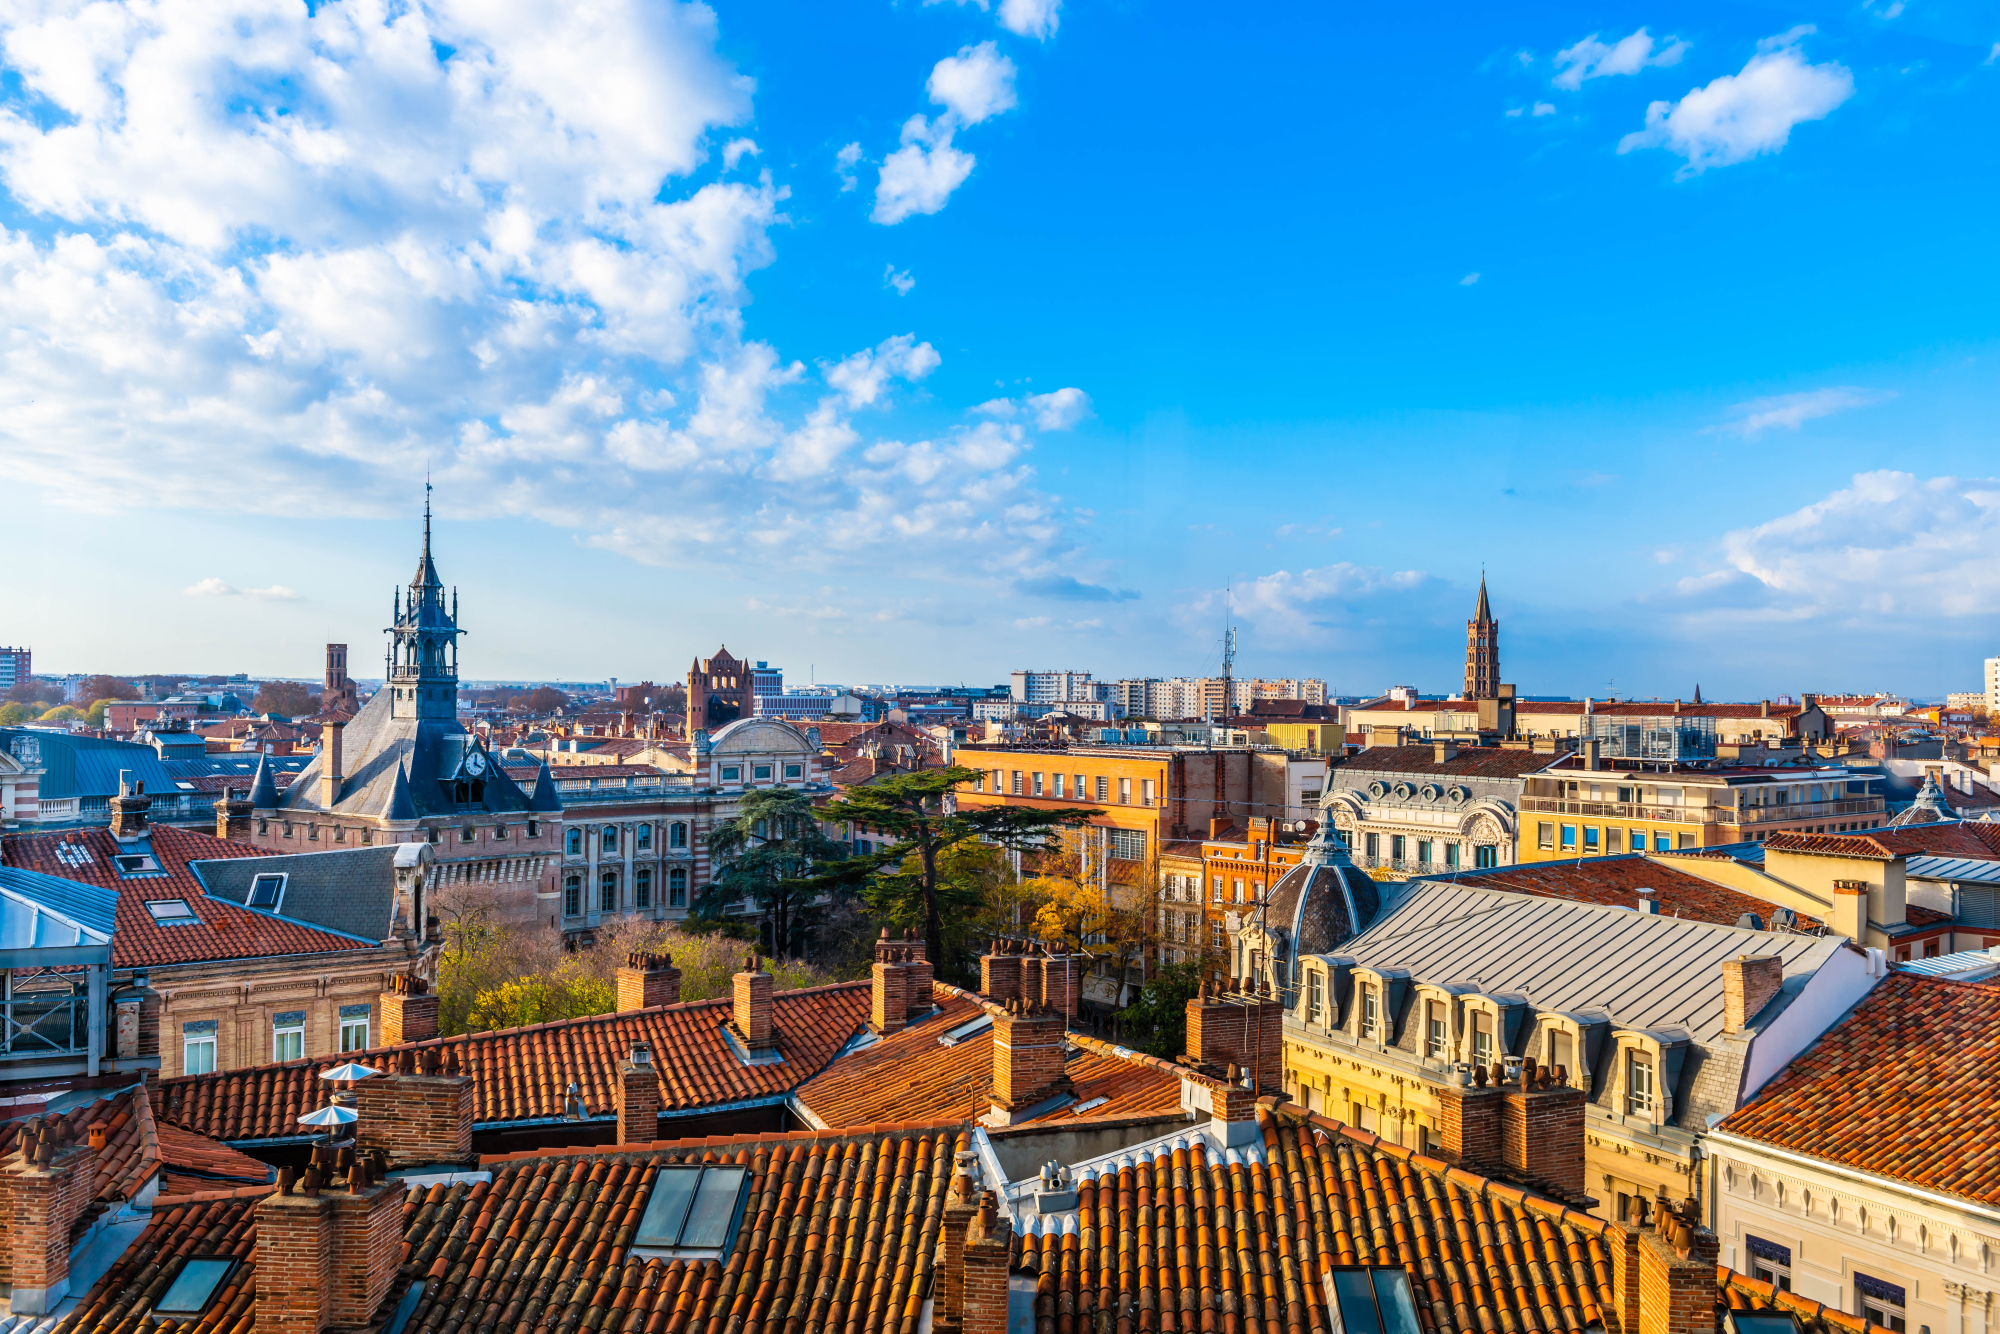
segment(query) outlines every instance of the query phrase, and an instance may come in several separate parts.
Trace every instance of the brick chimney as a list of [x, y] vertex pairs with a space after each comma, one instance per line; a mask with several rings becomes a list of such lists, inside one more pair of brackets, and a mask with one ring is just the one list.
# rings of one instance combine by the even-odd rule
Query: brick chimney
[[48, 1314], [68, 1296], [71, 1231], [92, 1200], [98, 1156], [82, 1144], [64, 1141], [69, 1133], [68, 1120], [57, 1116], [30, 1122], [17, 1136], [18, 1151], [9, 1156], [0, 1175], [0, 1219], [4, 1219], [9, 1242], [0, 1251], [12, 1286], [11, 1309], [16, 1314]]
[[1053, 955], [1044, 959], [1042, 969], [1042, 1000], [1045, 1005], [1069, 1018], [1074, 1018], [1079, 1012], [1080, 987], [1082, 968], [1081, 961], [1073, 955]]
[[646, 1144], [658, 1138], [658, 1122], [662, 1101], [660, 1085], [650, 1046], [635, 1042], [631, 1047], [627, 1058], [618, 1064], [617, 1112], [618, 1144]]
[[1641, 1231], [1637, 1236], [1639, 1281], [1639, 1319], [1636, 1334], [1710, 1334], [1715, 1328], [1715, 1271], [1720, 1242], [1712, 1231], [1680, 1220], [1670, 1209], [1659, 1209], [1656, 1230]]
[[1444, 1084], [1438, 1088], [1440, 1138], [1444, 1152], [1475, 1171], [1487, 1172], [1501, 1163], [1501, 1089], [1490, 1085], [1483, 1070], [1476, 1070], [1471, 1085]]
[[952, 1334], [963, 1329], [965, 1286], [964, 1249], [968, 1229], [979, 1207], [979, 1168], [976, 1151], [964, 1150], [956, 1153], [954, 1175], [948, 1189], [940, 1229], [940, 1250], [933, 1323], [936, 1334]]
[[876, 946], [875, 961], [872, 966], [871, 1028], [879, 1035], [886, 1036], [899, 1032], [905, 1025], [910, 1008], [909, 985], [912, 979], [909, 967], [902, 961], [888, 935], [888, 929], [884, 927]]
[[632, 951], [616, 971], [616, 1007], [619, 1012], [679, 1003], [682, 978], [682, 971], [673, 966], [670, 954], [663, 952]]
[[1022, 959], [1013, 941], [994, 939], [988, 953], [981, 956], [981, 992], [993, 1005], [1002, 1006], [1021, 997]]
[[1517, 1172], [1548, 1183], [1570, 1194], [1584, 1195], [1584, 1091], [1554, 1081], [1551, 1068], [1527, 1062], [1515, 1082], [1504, 1087], [1500, 1111], [1500, 1155], [1504, 1164]]
[[1009, 1279], [1008, 1264], [1012, 1238], [1012, 1223], [999, 1212], [994, 1195], [986, 1192], [966, 1232], [963, 1253], [963, 1334], [1009, 1334]]
[[1723, 963], [1724, 1003], [1724, 1031], [1730, 1033], [1741, 1032], [1778, 993], [1782, 985], [1782, 960], [1776, 956], [1755, 956], [1744, 954]]
[[1209, 1087], [1211, 1120], [1210, 1131], [1225, 1147], [1241, 1147], [1247, 1144], [1261, 1143], [1262, 1136], [1256, 1121], [1257, 1093], [1246, 1086], [1246, 1073], [1241, 1067], [1231, 1064], [1225, 1068], [1225, 1080], [1218, 1083], [1202, 1080]]
[[391, 978], [390, 987], [377, 997], [381, 1014], [383, 1046], [394, 1046], [436, 1038], [439, 1033], [439, 997], [429, 993], [428, 985], [420, 978], [399, 974]]
[[912, 1018], [928, 1013], [936, 1007], [932, 986], [934, 978], [934, 964], [927, 959], [927, 947], [924, 938], [906, 936], [901, 945], [905, 954], [905, 966], [910, 970], [906, 989], [907, 1015]]
[[343, 744], [344, 720], [335, 719], [322, 724], [322, 740], [320, 776], [319, 803], [325, 809], [332, 809], [338, 801], [344, 781], [343, 762]]
[[733, 974], [734, 1028], [737, 1037], [752, 1053], [773, 1050], [777, 1044], [773, 1020], [773, 977], [763, 969], [762, 960], [754, 953], [745, 958], [745, 971]]
[[111, 812], [110, 831], [113, 837], [120, 841], [128, 841], [144, 837], [147, 832], [147, 818], [152, 800], [145, 794], [143, 781], [134, 784], [129, 770], [121, 770], [119, 774], [119, 791], [109, 802]]
[[1017, 999], [993, 1015], [993, 1077], [989, 1125], [1012, 1125], [1017, 1116], [1040, 1103], [1070, 1090], [1070, 1083], [1066, 1073], [1065, 1054], [1066, 1019], [1061, 1013]]
[[357, 1169], [347, 1188], [314, 1185], [311, 1195], [295, 1188], [289, 1170], [281, 1174], [279, 1189], [257, 1205], [257, 1275], [254, 1319], [259, 1330], [284, 1334], [317, 1334], [329, 1326], [365, 1325], [387, 1295], [401, 1257], [402, 1209], [407, 1188], [400, 1181], [371, 1182]]
[[134, 974], [129, 984], [112, 992], [110, 999], [113, 1009], [114, 1057], [120, 1061], [158, 1058], [160, 1054], [160, 1021], [163, 1005], [161, 994], [150, 987], [148, 973], [141, 971]]
[[[404, 1051], [395, 1058], [399, 1070], [360, 1081], [355, 1088], [356, 1150], [381, 1149], [393, 1167], [470, 1163], [473, 1159], [471, 1140], [475, 1100], [473, 1080], [440, 1068], [438, 1047], [423, 1049], [421, 1073], [416, 1052]], [[455, 1065], [457, 1050], [453, 1048], [450, 1053]]]
[[215, 804], [215, 837], [226, 840], [247, 841], [251, 831], [251, 818], [255, 807], [246, 796], [240, 796], [232, 789], [225, 791], [222, 799]]
[[1211, 1066], [1237, 1065], [1258, 1072], [1265, 1090], [1277, 1090], [1283, 1083], [1283, 1004], [1276, 998], [1205, 982], [1198, 996], [1186, 1003], [1188, 1057]]

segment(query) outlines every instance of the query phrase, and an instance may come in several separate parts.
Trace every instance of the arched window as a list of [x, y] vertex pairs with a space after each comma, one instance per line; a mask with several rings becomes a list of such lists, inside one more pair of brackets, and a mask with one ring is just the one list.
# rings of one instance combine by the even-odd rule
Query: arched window
[[669, 827], [668, 845], [670, 849], [685, 849], [688, 845], [688, 824], [680, 822], [674, 822]]
[[676, 866], [668, 869], [669, 907], [676, 908], [685, 908], [687, 904], [687, 871], [685, 867]]
[[564, 879], [564, 914], [570, 916], [580, 915], [581, 887], [582, 880], [579, 875], [571, 874]]
[[642, 910], [651, 908], [652, 868], [642, 867], [635, 870], [634, 889], [634, 907]]
[[600, 881], [600, 912], [611, 912], [617, 910], [618, 887], [618, 879], [616, 871], [604, 871]]

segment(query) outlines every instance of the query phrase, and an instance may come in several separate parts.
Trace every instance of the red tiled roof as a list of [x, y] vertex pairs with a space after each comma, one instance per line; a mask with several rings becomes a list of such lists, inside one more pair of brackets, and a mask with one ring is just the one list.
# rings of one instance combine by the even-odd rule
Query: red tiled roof
[[255, 1206], [275, 1188], [260, 1186], [156, 1199], [149, 1222], [120, 1258], [90, 1288], [63, 1321], [70, 1332], [99, 1331], [105, 1334], [130, 1328], [136, 1315], [157, 1301], [167, 1283], [160, 1281], [167, 1269], [191, 1254], [234, 1256], [243, 1261], [212, 1300], [203, 1330], [216, 1331], [215, 1320], [244, 1308], [234, 1328], [246, 1330], [254, 1326], [255, 1256]]
[[1330, 767], [1333, 772], [1387, 772], [1462, 777], [1513, 778], [1545, 769], [1563, 757], [1524, 749], [1489, 747], [1461, 747], [1454, 758], [1438, 763], [1432, 744], [1368, 748], [1356, 755], [1333, 761]]
[[[1568, 862], [1528, 863], [1452, 878], [1453, 884], [1633, 909], [1641, 901], [1637, 889], [1650, 888], [1661, 915], [1734, 926], [1745, 913], [1754, 913], [1768, 925], [1776, 905], [1635, 854]], [[1808, 929], [1820, 923], [1801, 913], [1798, 925]]]
[[1870, 1331], [1891, 1334], [1885, 1328], [1792, 1291], [1779, 1289], [1774, 1284], [1751, 1278], [1718, 1265], [1718, 1317], [1723, 1309], [1745, 1311], [1787, 1311], [1797, 1316], [1805, 1334], [1866, 1334]]
[[[163, 874], [126, 878], [111, 859], [123, 851], [105, 828], [10, 835], [0, 841], [0, 864], [116, 890], [120, 897], [114, 911], [113, 966], [123, 968], [378, 948], [376, 944], [254, 911], [206, 894], [187, 864], [195, 860], [268, 855], [264, 850], [176, 826], [150, 825], [150, 849]], [[147, 901], [183, 898], [199, 920], [191, 924], [161, 925], [145, 906]], [[83, 851], [58, 855], [64, 845]]]
[[1797, 1058], [1756, 1099], [1721, 1121], [1718, 1130], [1988, 1205], [2000, 1204], [2000, 1151], [1996, 1151], [1992, 1128], [2000, 1103], [1991, 1072], [2000, 1061], [2000, 988], [1892, 972], [1844, 1018]]
[[157, 1129], [163, 1193], [182, 1194], [233, 1187], [239, 1184], [261, 1184], [271, 1180], [271, 1170], [267, 1164], [216, 1140], [168, 1122], [159, 1122]]
[[324, 1105], [327, 1087], [319, 1072], [350, 1059], [374, 1065], [373, 1057], [436, 1046], [475, 1081], [475, 1123], [494, 1123], [563, 1115], [567, 1084], [576, 1082], [591, 1115], [615, 1113], [616, 1067], [636, 1041], [650, 1044], [662, 1080], [662, 1111], [681, 1111], [786, 1094], [822, 1069], [866, 1021], [871, 1003], [870, 983], [855, 982], [774, 994], [774, 1024], [783, 1061], [745, 1066], [720, 1031], [732, 1015], [731, 1001], [719, 999], [600, 1015], [219, 1073], [161, 1080], [158, 1097], [161, 1119], [222, 1139], [237, 1140], [298, 1135], [297, 1117]]
[[[71, 1140], [87, 1144], [91, 1125], [102, 1122], [106, 1133], [105, 1147], [97, 1153], [92, 1199], [103, 1206], [136, 1198], [155, 1174], [177, 1169], [208, 1182], [192, 1189], [214, 1189], [219, 1179], [232, 1184], [267, 1181], [270, 1172], [265, 1164], [205, 1136], [156, 1122], [149, 1100], [132, 1088], [57, 1113], [68, 1125]], [[0, 1123], [0, 1159], [15, 1153], [21, 1129], [40, 1118], [32, 1115]]]
[[[988, 1111], [993, 1069], [993, 1036], [990, 1027], [949, 1047], [938, 1042], [942, 1033], [978, 1018], [986, 1010], [982, 999], [947, 985], [933, 983], [941, 1013], [899, 1033], [838, 1059], [798, 1090], [798, 1098], [821, 1122], [833, 1127], [861, 1125], [888, 1119], [975, 1117]], [[1180, 1105], [1180, 1079], [1145, 1065], [1122, 1060], [1073, 1035], [1070, 1042], [1081, 1052], [1065, 1065], [1076, 1099], [1036, 1119], [1059, 1121], [1076, 1116], [1076, 1109], [1101, 1098], [1107, 1100], [1083, 1113], [1087, 1118], [1176, 1111]]]
[[[1945, 822], [1875, 830], [1864, 836], [1888, 853], [1907, 856], [1930, 855], [1964, 858], [2000, 860], [2000, 824], [1980, 822]], [[1953, 790], [1946, 795], [1955, 804], [1963, 794]]]

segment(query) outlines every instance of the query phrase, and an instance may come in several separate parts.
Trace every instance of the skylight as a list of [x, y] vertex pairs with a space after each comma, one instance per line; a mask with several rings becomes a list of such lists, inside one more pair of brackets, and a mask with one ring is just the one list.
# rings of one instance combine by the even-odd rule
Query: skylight
[[273, 911], [278, 908], [286, 879], [283, 873], [258, 874], [253, 880], [248, 898], [248, 906]]
[[660, 1167], [634, 1243], [637, 1247], [682, 1252], [704, 1252], [719, 1258], [730, 1251], [747, 1201], [748, 1169], [738, 1166], [689, 1166]]
[[175, 898], [155, 901], [147, 901], [145, 906], [158, 924], [198, 924], [199, 920], [184, 899]]
[[115, 856], [113, 860], [122, 874], [129, 875], [160, 872], [160, 866], [150, 854], [125, 854]]
[[193, 1317], [204, 1313], [222, 1283], [236, 1268], [238, 1261], [231, 1257], [197, 1257], [188, 1258], [178, 1275], [154, 1308], [154, 1314]]
[[1406, 1269], [1401, 1266], [1383, 1267], [1337, 1265], [1329, 1267], [1323, 1278], [1335, 1334], [1420, 1334], [1420, 1327]]

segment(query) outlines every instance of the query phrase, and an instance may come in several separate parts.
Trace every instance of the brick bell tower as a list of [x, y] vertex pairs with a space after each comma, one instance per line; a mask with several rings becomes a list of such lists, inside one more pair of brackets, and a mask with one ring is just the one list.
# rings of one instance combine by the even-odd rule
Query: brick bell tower
[[1463, 697], [1470, 700], [1499, 698], [1500, 680], [1498, 645], [1498, 622], [1491, 615], [1483, 571], [1474, 617], [1468, 621], [1465, 677]]

